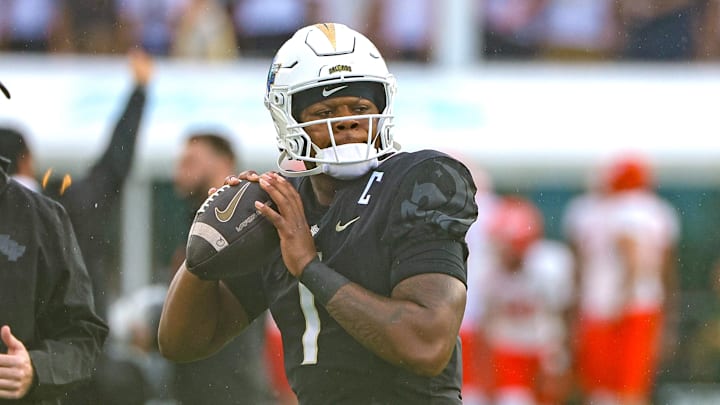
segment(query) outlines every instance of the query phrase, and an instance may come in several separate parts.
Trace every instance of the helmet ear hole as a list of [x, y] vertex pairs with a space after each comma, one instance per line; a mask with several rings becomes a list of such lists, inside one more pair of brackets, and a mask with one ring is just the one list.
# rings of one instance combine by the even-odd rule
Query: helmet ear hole
[[271, 96], [271, 100], [273, 104], [280, 106], [284, 104], [285, 100], [285, 98], [283, 94], [278, 92], [273, 92]]

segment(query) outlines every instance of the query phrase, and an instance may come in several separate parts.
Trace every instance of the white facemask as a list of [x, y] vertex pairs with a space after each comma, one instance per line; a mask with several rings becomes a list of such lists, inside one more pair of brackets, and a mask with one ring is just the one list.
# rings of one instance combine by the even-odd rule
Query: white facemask
[[329, 160], [345, 161], [361, 161], [356, 163], [345, 164], [325, 163], [321, 164], [322, 172], [334, 178], [342, 180], [351, 180], [362, 176], [371, 170], [377, 167], [379, 163], [374, 150], [372, 159], [362, 161], [360, 160], [367, 159], [367, 151], [368, 145], [364, 143], [351, 143], [323, 149], [318, 154], [318, 158]]

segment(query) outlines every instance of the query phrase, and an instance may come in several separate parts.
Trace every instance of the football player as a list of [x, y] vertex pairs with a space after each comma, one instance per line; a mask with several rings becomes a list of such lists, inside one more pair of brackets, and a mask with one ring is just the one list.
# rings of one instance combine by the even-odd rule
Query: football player
[[[275, 202], [277, 210], [256, 201], [255, 208], [278, 229], [280, 245], [268, 264], [246, 275], [218, 282], [201, 280], [182, 266], [176, 274], [166, 300], [159, 333], [162, 352], [176, 361], [191, 361], [213, 353], [269, 308], [282, 334], [286, 377], [301, 404], [376, 403], [380, 404], [461, 403], [461, 355], [458, 333], [466, 301], [466, 231], [476, 218], [475, 187], [468, 169], [460, 162], [435, 150], [401, 153], [393, 138], [393, 100], [396, 92], [395, 81], [375, 46], [363, 35], [341, 24], [319, 24], [300, 29], [278, 51], [269, 71], [265, 101], [277, 130], [279, 173], [242, 172], [238, 177], [258, 182]], [[305, 163], [299, 171], [287, 170], [286, 159]]]
[[664, 325], [676, 312], [674, 297], [676, 286], [675, 249], [678, 242], [680, 223], [676, 210], [652, 190], [651, 168], [643, 156], [628, 154], [615, 157], [602, 172], [597, 185], [599, 189], [577, 197], [568, 207], [564, 216], [564, 229], [566, 237], [573, 245], [578, 258], [579, 271], [577, 329], [577, 373], [587, 403], [649, 404], [655, 376], [658, 367], [663, 329], [672, 333], [672, 323]]
[[568, 398], [570, 371], [567, 316], [573, 300], [573, 261], [570, 249], [565, 244], [545, 238], [542, 214], [532, 202], [518, 196], [505, 196], [499, 200], [488, 221], [488, 236], [492, 249], [493, 265], [484, 278], [478, 294], [483, 302], [482, 330], [491, 355], [477, 360], [488, 363], [491, 374], [490, 392], [493, 404], [561, 404]]

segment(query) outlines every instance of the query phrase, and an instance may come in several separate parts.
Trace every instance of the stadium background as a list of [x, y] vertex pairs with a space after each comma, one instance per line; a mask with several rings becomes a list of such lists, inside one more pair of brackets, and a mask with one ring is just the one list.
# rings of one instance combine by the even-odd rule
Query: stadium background
[[[568, 199], [585, 189], [589, 176], [604, 159], [616, 152], [631, 149], [648, 154], [655, 169], [658, 191], [681, 213], [682, 233], [679, 255], [681, 315], [678, 350], [672, 362], [663, 365], [656, 390], [658, 403], [718, 403], [720, 390], [720, 302], [712, 270], [720, 256], [720, 125], [716, 117], [720, 87], [720, 63], [714, 60], [650, 61], [532, 59], [520, 61], [497, 60], [482, 53], [478, 22], [469, 18], [470, 0], [448, 0], [433, 29], [432, 56], [427, 63], [388, 58], [390, 68], [400, 80], [396, 103], [398, 139], [407, 151], [430, 147], [455, 153], [474, 166], [487, 171], [497, 192], [521, 192], [541, 207], [550, 237], [561, 239], [559, 221]], [[195, 128], [214, 128], [232, 136], [243, 168], [272, 169], [276, 153], [272, 123], [261, 102], [270, 58], [244, 55], [238, 59], [212, 62], [159, 57], [138, 147], [138, 154], [121, 209], [113, 214], [115, 221], [117, 294], [163, 279], [177, 237], [186, 233], [187, 216], [175, 210], [172, 216], [160, 214], [181, 203], [174, 195], [171, 182], [172, 169], [185, 135]], [[17, 125], [26, 130], [41, 173], [52, 167], [55, 173], [83, 173], [102, 149], [131, 84], [123, 54], [29, 53], [0, 48], [0, 78], [11, 90], [14, 98], [0, 107], [0, 123]]]

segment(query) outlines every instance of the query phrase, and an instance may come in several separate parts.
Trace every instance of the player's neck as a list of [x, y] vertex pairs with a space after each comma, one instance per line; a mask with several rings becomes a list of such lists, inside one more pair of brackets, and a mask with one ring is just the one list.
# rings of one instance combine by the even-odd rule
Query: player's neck
[[337, 188], [336, 180], [331, 177], [324, 174], [310, 176], [310, 178], [313, 190], [318, 203], [323, 206], [329, 206], [332, 202], [335, 196]]

